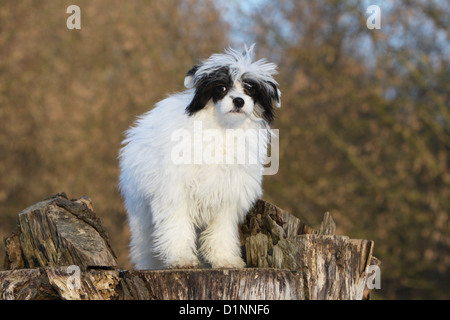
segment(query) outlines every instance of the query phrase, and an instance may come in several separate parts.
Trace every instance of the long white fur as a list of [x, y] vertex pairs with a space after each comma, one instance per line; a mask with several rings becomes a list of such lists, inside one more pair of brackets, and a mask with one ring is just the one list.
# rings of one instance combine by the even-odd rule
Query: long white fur
[[[241, 254], [238, 227], [253, 204], [262, 194], [262, 172], [267, 143], [261, 136], [245, 135], [245, 142], [251, 157], [258, 159], [257, 163], [174, 164], [172, 152], [181, 141], [173, 139], [173, 133], [182, 130], [191, 134], [193, 147], [201, 143], [204, 150], [211, 146], [216, 152], [228, 153], [230, 146], [225, 144], [218, 148], [215, 140], [219, 132], [224, 137], [230, 129], [256, 130], [266, 128], [262, 121], [255, 121], [256, 108], [249, 97], [245, 94], [238, 80], [243, 73], [248, 72], [271, 80], [277, 66], [261, 61], [251, 62], [252, 47], [242, 54], [230, 49], [224, 54], [217, 54], [203, 62], [196, 75], [213, 70], [225, 65], [236, 72], [236, 84], [223, 100], [215, 105], [212, 100], [201, 110], [190, 116], [184, 111], [195, 95], [195, 77], [186, 77], [185, 85], [192, 88], [180, 93], [172, 95], [156, 104], [154, 108], [140, 117], [132, 128], [128, 130], [120, 154], [120, 177], [119, 186], [125, 202], [131, 234], [130, 253], [131, 260], [137, 269], [157, 269], [169, 267], [197, 267], [204, 261], [214, 268], [245, 267]], [[232, 99], [227, 99], [230, 94], [245, 99], [244, 113], [227, 113], [232, 107]], [[202, 126], [202, 136], [195, 136], [194, 129], [200, 122]]]

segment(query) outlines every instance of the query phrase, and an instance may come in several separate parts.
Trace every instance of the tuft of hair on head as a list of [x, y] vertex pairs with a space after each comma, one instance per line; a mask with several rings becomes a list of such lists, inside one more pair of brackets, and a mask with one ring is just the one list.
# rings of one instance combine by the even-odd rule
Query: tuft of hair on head
[[223, 67], [229, 67], [231, 77], [232, 75], [234, 81], [239, 80], [244, 73], [250, 73], [264, 81], [271, 81], [277, 84], [272, 77], [277, 74], [277, 65], [269, 62], [264, 58], [253, 62], [255, 44], [252, 44], [249, 48], [246, 44], [242, 52], [229, 47], [225, 49], [224, 53], [218, 53], [212, 54], [209, 58], [202, 61], [187, 72], [184, 82], [185, 87], [192, 88], [196, 86], [201, 78], [207, 76], [212, 73]]

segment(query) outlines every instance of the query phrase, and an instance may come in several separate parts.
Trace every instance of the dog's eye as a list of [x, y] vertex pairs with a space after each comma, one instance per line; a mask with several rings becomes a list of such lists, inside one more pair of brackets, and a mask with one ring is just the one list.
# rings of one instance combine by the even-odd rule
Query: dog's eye
[[245, 85], [244, 83], [244, 88], [247, 93], [247, 94], [251, 95], [255, 93], [255, 87], [250, 84], [246, 83]]
[[217, 86], [215, 90], [219, 93], [225, 93], [227, 91], [227, 87], [225, 86]]

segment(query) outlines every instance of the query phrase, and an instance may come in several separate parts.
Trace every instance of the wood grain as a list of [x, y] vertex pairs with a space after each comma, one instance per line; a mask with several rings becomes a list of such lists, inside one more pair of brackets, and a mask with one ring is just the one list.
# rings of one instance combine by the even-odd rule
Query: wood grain
[[368, 266], [372, 264], [379, 265], [379, 260], [373, 257], [374, 242], [335, 234], [336, 226], [330, 214], [325, 212], [323, 221], [318, 229], [311, 228], [298, 218], [270, 203], [259, 200], [250, 211], [240, 229], [240, 233], [243, 256], [248, 268], [234, 269], [118, 270], [116, 260], [101, 222], [95, 215], [92, 204], [88, 198], [69, 200], [65, 194], [59, 194], [35, 204], [18, 214], [18, 230], [5, 240], [7, 254], [5, 265], [9, 270], [0, 272], [0, 299], [21, 299], [116, 300], [173, 299], [179, 300], [206, 299], [222, 300], [275, 299], [299, 300], [338, 299], [368, 299], [371, 291], [367, 289]]

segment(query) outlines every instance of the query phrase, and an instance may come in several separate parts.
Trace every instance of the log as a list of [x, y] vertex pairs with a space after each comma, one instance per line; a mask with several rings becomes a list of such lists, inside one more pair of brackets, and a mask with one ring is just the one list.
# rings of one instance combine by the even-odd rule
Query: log
[[129, 271], [121, 274], [120, 299], [139, 299], [188, 300], [257, 300], [261, 299], [268, 300], [304, 300], [302, 278], [287, 270], [282, 270], [258, 268], [246, 268], [244, 269], [205, 269], [169, 270], [143, 271]]
[[105, 300], [110, 300], [115, 298], [119, 277], [118, 278], [119, 271], [115, 270], [103, 270], [93, 269], [82, 272], [78, 274], [73, 272], [68, 266], [61, 267], [50, 267], [42, 268], [22, 269], [7, 271], [0, 271], [0, 300]]
[[240, 227], [240, 233], [243, 256], [248, 266], [242, 269], [179, 269], [157, 270], [118, 270], [115, 256], [100, 220], [96, 217], [90, 200], [86, 197], [70, 200], [63, 192], [37, 203], [18, 214], [18, 230], [5, 240], [6, 254], [5, 267], [10, 270], [0, 271], [0, 299], [132, 300], [163, 299], [179, 300], [282, 299], [290, 300], [341, 299], [370, 299], [370, 291], [366, 285], [369, 264], [379, 265], [379, 260], [372, 256], [374, 241], [353, 239], [346, 236], [334, 235], [336, 227], [330, 213], [325, 213], [323, 222], [318, 229], [311, 228], [298, 218], [270, 203], [259, 200], [249, 212], [244, 222]]

